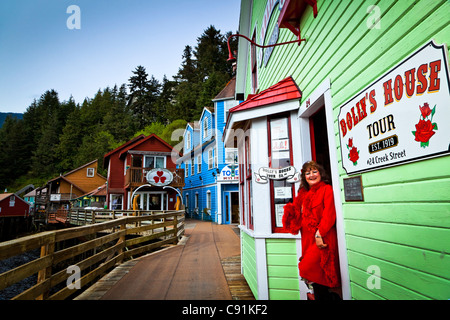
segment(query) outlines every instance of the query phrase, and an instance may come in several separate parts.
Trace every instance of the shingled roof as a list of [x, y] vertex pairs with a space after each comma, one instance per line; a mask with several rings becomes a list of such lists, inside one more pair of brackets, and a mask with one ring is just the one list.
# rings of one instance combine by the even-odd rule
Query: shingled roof
[[234, 100], [235, 95], [236, 77], [233, 77], [222, 90], [213, 100], [220, 100], [229, 98], [233, 98]]

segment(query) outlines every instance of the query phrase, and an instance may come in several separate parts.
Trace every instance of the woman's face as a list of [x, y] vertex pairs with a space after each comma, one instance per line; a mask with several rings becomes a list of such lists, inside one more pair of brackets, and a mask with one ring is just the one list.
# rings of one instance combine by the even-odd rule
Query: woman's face
[[321, 180], [321, 176], [319, 170], [318, 170], [314, 168], [308, 168], [305, 173], [305, 176], [306, 180], [310, 187], [320, 182]]

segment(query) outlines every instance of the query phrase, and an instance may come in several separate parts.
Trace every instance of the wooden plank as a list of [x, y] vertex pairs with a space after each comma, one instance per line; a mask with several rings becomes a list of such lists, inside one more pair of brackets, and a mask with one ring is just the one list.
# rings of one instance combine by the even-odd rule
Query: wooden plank
[[[402, 224], [387, 223], [355, 220], [345, 220], [345, 229], [347, 234], [391, 243], [395, 243], [407, 246], [440, 252], [446, 252], [450, 243], [450, 233], [448, 228], [441, 228], [418, 226], [414, 226]], [[439, 242], [435, 240], [439, 238]]]
[[[380, 279], [389, 281], [399, 286], [406, 287], [413, 291], [418, 292], [428, 298], [443, 300], [448, 299], [448, 288], [450, 288], [450, 280], [427, 274], [423, 272], [392, 263], [390, 262], [353, 251], [348, 251], [348, 261], [351, 266], [366, 273], [365, 279], [362, 275], [360, 279], [353, 278], [353, 281], [358, 282], [361, 286], [365, 285], [372, 273], [367, 272], [371, 267], [375, 266], [379, 268], [380, 274]], [[386, 297], [382, 291], [373, 290]], [[381, 287], [384, 283], [380, 281]]]
[[50, 290], [50, 280], [48, 279], [26, 290], [13, 298], [11, 299], [14, 300], [33, 300], [44, 294]]
[[[383, 203], [406, 202], [433, 202], [437, 203], [442, 202], [450, 202], [450, 178], [443, 178], [441, 179], [415, 182], [411, 182], [406, 184], [401, 183], [374, 187], [364, 188], [365, 202], [368, 203]], [[401, 193], [398, 192], [401, 187]]]
[[285, 239], [267, 239], [266, 242], [266, 250], [267, 254], [292, 254], [296, 255], [296, 244], [295, 240]]
[[344, 205], [345, 217], [346, 220], [356, 220], [373, 221], [402, 224], [433, 227], [450, 228], [450, 211], [449, 204], [445, 203], [391, 203], [387, 204], [383, 203], [353, 203]]
[[267, 265], [271, 265], [288, 266], [297, 265], [298, 261], [297, 257], [296, 255], [288, 254], [272, 254], [267, 256]]
[[[417, 292], [415, 292], [406, 287], [400, 286], [382, 277], [380, 280], [380, 288], [369, 288], [367, 285], [367, 280], [370, 275], [368, 273], [356, 268], [350, 267], [349, 269], [351, 272], [351, 281], [360, 285], [360, 287], [367, 291], [371, 291], [377, 295], [389, 300], [428, 300], [431, 299]], [[357, 294], [354, 298], [358, 299]]]
[[[78, 266], [80, 269], [82, 271], [96, 263], [97, 263], [111, 255], [117, 253], [124, 247], [124, 243], [116, 243], [115, 245], [96, 254], [74, 265]], [[66, 270], [62, 270], [55, 274], [51, 276], [51, 286], [53, 287], [63, 281], [67, 280], [70, 275]], [[105, 263], [110, 260], [109, 258]]]
[[152, 234], [152, 235], [137, 237], [139, 238], [130, 239], [126, 240], [126, 244], [125, 246], [127, 247], [135, 245], [152, 240], [165, 236], [170, 236], [168, 235], [174, 234], [175, 230], [168, 230], [161, 232]]
[[0, 291], [36, 273], [41, 270], [51, 266], [52, 262], [52, 256], [46, 256], [41, 258], [40, 258], [8, 271], [0, 274]]
[[175, 238], [168, 238], [170, 239], [163, 240], [156, 243], [149, 244], [147, 245], [138, 247], [125, 252], [124, 256], [126, 259], [131, 257], [135, 255], [137, 255], [153, 250], [162, 246], [163, 245], [173, 243], [174, 239]]
[[86, 242], [54, 253], [54, 264], [73, 257], [80, 254], [84, 252], [95, 248], [106, 243], [117, 239], [121, 236], [124, 231], [119, 231], [114, 233], [92, 240]]
[[276, 277], [280, 277], [284, 276], [289, 278], [298, 277], [299, 273], [298, 266], [296, 265], [292, 265], [290, 266], [268, 266], [268, 275]]
[[374, 257], [378, 257], [396, 264], [426, 273], [440, 277], [444, 277], [450, 280], [450, 268], [448, 268], [450, 259], [450, 254], [442, 252], [437, 252], [391, 243], [371, 239], [363, 238], [351, 235], [347, 235], [347, 249]]
[[44, 232], [32, 235], [8, 241], [0, 242], [0, 260], [6, 259], [13, 256], [35, 249], [53, 242], [54, 240], [54, 236], [53, 232]]
[[159, 228], [161, 228], [170, 226], [174, 225], [172, 221], [168, 221], [166, 222], [158, 223], [154, 224], [131, 228], [127, 229], [126, 233], [127, 235], [140, 233], [141, 232], [152, 230]]
[[[84, 276], [79, 280], [81, 289], [82, 288], [94, 280], [98, 277], [102, 276], [104, 274], [116, 264], [118, 257], [112, 259], [106, 263], [98, 267]], [[63, 300], [73, 294], [75, 289], [70, 289], [66, 287], [49, 297], [49, 300]]]
[[88, 235], [97, 233], [106, 229], [117, 227], [126, 222], [126, 218], [123, 218], [111, 221], [99, 223], [99, 224], [84, 226], [77, 227], [56, 231], [56, 242], [71, 239]]

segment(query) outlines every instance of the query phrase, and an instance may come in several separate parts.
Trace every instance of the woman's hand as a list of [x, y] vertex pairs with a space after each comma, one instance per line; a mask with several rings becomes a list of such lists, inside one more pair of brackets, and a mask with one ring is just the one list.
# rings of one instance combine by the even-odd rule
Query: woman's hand
[[320, 234], [319, 230], [318, 229], [315, 235], [315, 238], [316, 244], [319, 249], [323, 249], [327, 247], [328, 245], [323, 242], [323, 239]]

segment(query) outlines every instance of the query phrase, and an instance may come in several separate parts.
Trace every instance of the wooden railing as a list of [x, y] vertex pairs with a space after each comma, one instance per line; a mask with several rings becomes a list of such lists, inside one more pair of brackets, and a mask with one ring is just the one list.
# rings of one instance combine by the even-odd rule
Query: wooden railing
[[[167, 244], [176, 244], [179, 238], [184, 232], [184, 211], [174, 211], [152, 215], [127, 216], [100, 223], [54, 231], [45, 232], [13, 240], [0, 243], [0, 260], [12, 257], [40, 248], [40, 257], [32, 261], [0, 274], [0, 291], [16, 283], [33, 275], [37, 274], [37, 284], [17, 295], [12, 299], [39, 299], [62, 300], [75, 295], [82, 290], [72, 288], [84, 288], [118, 264], [125, 260], [156, 249]], [[80, 270], [75, 275], [68, 270]], [[72, 246], [67, 245], [72, 242]]]
[[77, 226], [84, 225], [93, 224], [103, 222], [124, 217], [155, 215], [156, 214], [178, 212], [175, 210], [152, 210], [148, 211], [144, 210], [116, 210], [100, 209], [96, 210], [88, 209], [77, 208], [73, 208], [69, 210], [60, 209], [53, 213], [48, 213], [48, 219], [49, 223], [55, 223], [59, 222], [64, 224], [79, 225]]

